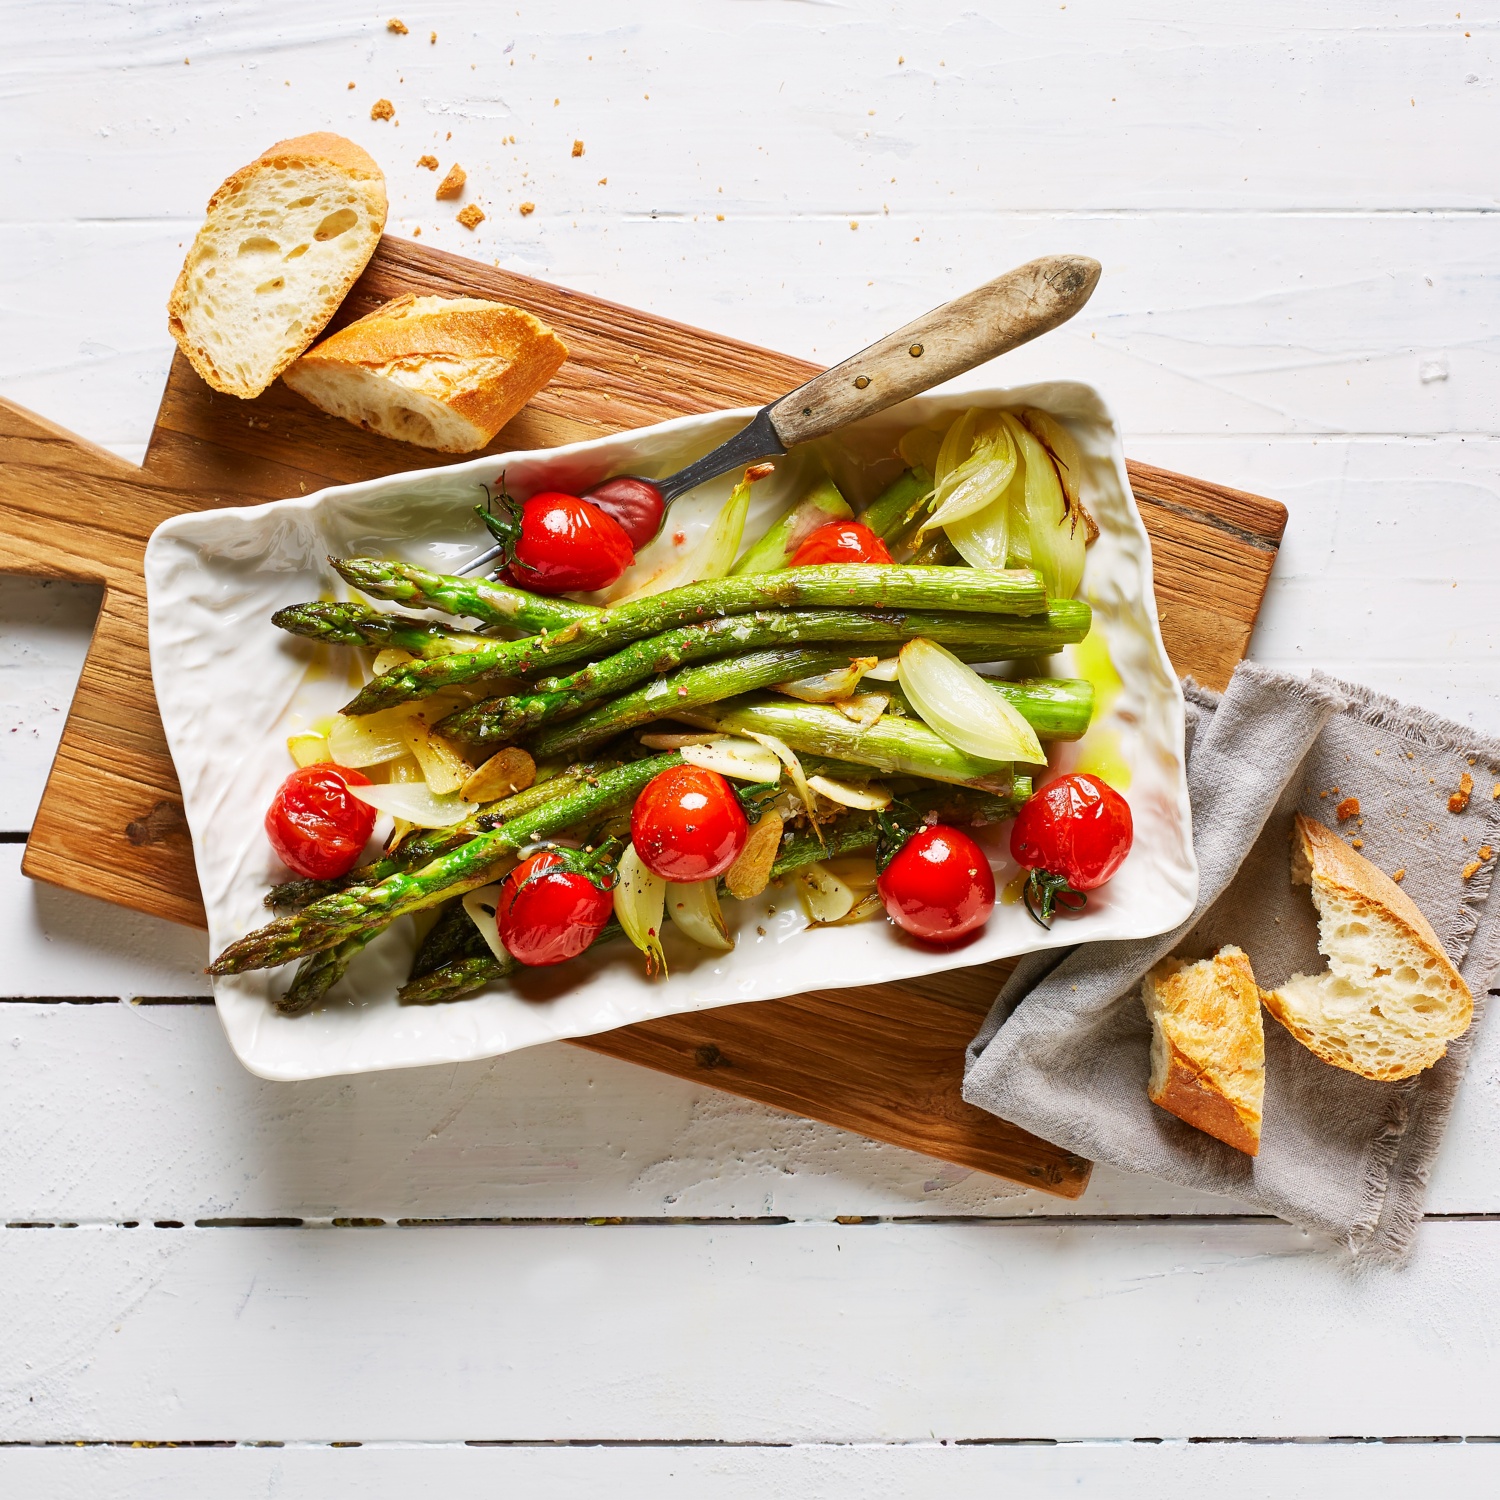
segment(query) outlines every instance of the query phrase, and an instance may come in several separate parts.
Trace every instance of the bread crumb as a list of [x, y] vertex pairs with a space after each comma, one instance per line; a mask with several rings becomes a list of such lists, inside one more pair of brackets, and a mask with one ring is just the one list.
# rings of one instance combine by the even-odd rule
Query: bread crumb
[[724, 214], [720, 213], [716, 215], [716, 221], [723, 222], [725, 218]]
[[1462, 879], [1467, 883], [1471, 878], [1482, 866], [1482, 861], [1474, 860], [1464, 866], [1462, 872]]
[[394, 106], [390, 100], [381, 97], [371, 107], [370, 118], [375, 121], [393, 119], [395, 112]]
[[582, 157], [585, 153], [584, 142], [579, 139], [575, 139], [572, 144], [571, 155], [574, 158]]
[[1342, 823], [1360, 815], [1360, 805], [1357, 797], [1349, 796], [1340, 801], [1335, 810], [1337, 819]]
[[529, 200], [519, 205], [518, 211], [521, 216], [528, 216], [534, 212], [535, 208], [535, 204]]
[[1448, 808], [1451, 813], [1461, 813], [1467, 808], [1473, 788], [1473, 777], [1466, 771], [1461, 777], [1458, 790], [1448, 797]]
[[1492, 800], [1500, 799], [1500, 782], [1497, 782], [1492, 789]]
[[1326, 800], [1328, 793], [1326, 790], [1319, 792], [1320, 799]]
[[457, 214], [457, 221], [466, 228], [472, 230], [485, 220], [486, 216], [477, 204], [470, 203]]
[[1356, 837], [1351, 840], [1351, 847], [1357, 850], [1363, 849], [1363, 839]]
[[350, 81], [347, 85], [347, 90], [351, 91], [355, 89], [356, 85], [354, 81]]
[[408, 28], [399, 18], [391, 18], [387, 23], [387, 30], [393, 34], [402, 35], [408, 34]]
[[1398, 884], [1402, 882], [1406, 873], [1403, 866], [1392, 873], [1391, 878], [1393, 882]]
[[417, 159], [417, 166], [424, 169], [435, 171], [439, 165], [438, 158], [429, 154], [425, 154]]
[[466, 173], [459, 164], [454, 163], [436, 189], [435, 196], [438, 200], [448, 200], [457, 198], [461, 194], [466, 182]]
[[413, 237], [420, 237], [422, 231], [420, 226], [414, 226], [412, 233], [413, 233]]
[[1482, 860], [1489, 860], [1493, 854], [1492, 846], [1488, 844], [1483, 844], [1478, 851], [1478, 857]]
[[430, 35], [430, 43], [435, 45], [438, 35], [436, 31], [432, 31]]
[[[598, 186], [606, 186], [608, 182], [607, 176], [598, 180]], [[1500, 792], [1500, 787], [1497, 787], [1497, 792]]]

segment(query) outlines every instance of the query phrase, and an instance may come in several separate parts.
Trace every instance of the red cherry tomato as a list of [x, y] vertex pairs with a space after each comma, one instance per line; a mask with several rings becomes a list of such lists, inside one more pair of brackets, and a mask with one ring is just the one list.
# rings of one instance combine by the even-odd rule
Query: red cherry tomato
[[665, 506], [661, 491], [649, 481], [631, 476], [620, 476], [605, 481], [586, 492], [583, 498], [612, 517], [626, 534], [634, 547], [639, 549], [655, 537], [660, 528]]
[[637, 854], [648, 869], [668, 881], [688, 883], [719, 876], [730, 867], [741, 852], [748, 836], [748, 820], [728, 780], [716, 772], [685, 764], [673, 767], [657, 775], [639, 794], [632, 813], [631, 836]]
[[505, 579], [517, 587], [541, 594], [555, 594], [571, 590], [591, 591], [604, 588], [616, 581], [635, 558], [630, 539], [610, 514], [578, 497], [555, 492], [543, 492], [526, 501], [522, 510], [520, 535], [514, 546], [514, 559], [505, 570]]
[[1011, 832], [1011, 853], [1021, 866], [1031, 871], [1024, 890], [1027, 908], [1042, 925], [1049, 926], [1054, 904], [1076, 911], [1086, 903], [1085, 893], [1105, 884], [1124, 862], [1133, 842], [1133, 825], [1130, 809], [1123, 797], [1105, 782], [1089, 774], [1075, 773], [1056, 778], [1037, 791], [1021, 810]]
[[805, 539], [791, 560], [791, 568], [822, 564], [891, 564], [893, 560], [883, 540], [864, 524], [852, 521], [838, 521], [819, 527]]
[[921, 829], [908, 840], [880, 876], [876, 885], [891, 919], [911, 935], [928, 942], [950, 943], [981, 927], [988, 919], [995, 903], [995, 881], [986, 856], [972, 838], [962, 831], [941, 824]]
[[376, 821], [376, 809], [351, 795], [349, 786], [370, 786], [369, 779], [356, 770], [321, 762], [294, 770], [279, 788], [265, 817], [265, 830], [277, 855], [288, 868], [306, 878], [329, 879], [345, 875], [356, 863]]
[[555, 965], [577, 956], [589, 947], [613, 914], [613, 896], [582, 870], [571, 866], [568, 857], [550, 849], [537, 852], [518, 865], [504, 880], [496, 906], [497, 928], [503, 945], [520, 963], [530, 966]]

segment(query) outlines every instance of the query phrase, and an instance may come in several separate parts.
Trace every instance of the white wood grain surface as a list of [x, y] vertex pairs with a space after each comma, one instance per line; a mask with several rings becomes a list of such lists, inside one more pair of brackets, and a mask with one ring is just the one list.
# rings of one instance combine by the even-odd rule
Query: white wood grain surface
[[[1494, 1357], [1500, 1249], [1500, 1039], [1483, 1035], [1435, 1176], [1416, 1263], [1402, 1272], [1351, 1273], [1333, 1252], [1234, 1203], [1103, 1170], [1073, 1205], [562, 1046], [464, 1067], [286, 1087], [240, 1071], [205, 1004], [202, 936], [24, 881], [14, 841], [0, 853], [0, 1224], [0, 1256], [0, 1491], [31, 1496], [405, 1496], [424, 1483], [457, 1495], [974, 1495], [994, 1493], [1492, 1495], [1500, 1484]], [[326, 126], [354, 135], [386, 166], [395, 231], [811, 358], [833, 360], [921, 310], [1041, 250], [1080, 249], [1105, 262], [1100, 292], [1076, 324], [1006, 359], [1001, 379], [1067, 374], [1099, 384], [1121, 415], [1131, 456], [1282, 498], [1292, 519], [1252, 654], [1271, 663], [1336, 671], [1500, 733], [1500, 635], [1492, 603], [1500, 534], [1500, 192], [1494, 170], [1500, 12], [1494, 4], [1224, 3], [687, 3], [397, 7], [409, 35], [352, 1], [29, 5], [0, 4], [0, 391], [130, 457], [142, 453], [170, 352], [161, 307], [204, 200], [224, 174], [279, 137]], [[0, 578], [0, 835], [28, 828], [98, 602], [89, 588]], [[462, 162], [487, 221], [463, 231], [416, 156]], [[368, 119], [377, 97], [393, 100], [397, 124]]]

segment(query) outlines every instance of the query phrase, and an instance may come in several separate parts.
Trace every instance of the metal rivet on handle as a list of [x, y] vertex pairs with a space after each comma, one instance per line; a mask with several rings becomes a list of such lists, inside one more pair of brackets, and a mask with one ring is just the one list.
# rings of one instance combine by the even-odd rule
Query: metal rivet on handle
[[924, 346], [920, 343], [916, 343], [910, 346], [909, 353], [912, 358], [920, 358], [924, 352]]
[[870, 383], [869, 377], [861, 375], [856, 377], [853, 383], [856, 388], [862, 390], [868, 387]]

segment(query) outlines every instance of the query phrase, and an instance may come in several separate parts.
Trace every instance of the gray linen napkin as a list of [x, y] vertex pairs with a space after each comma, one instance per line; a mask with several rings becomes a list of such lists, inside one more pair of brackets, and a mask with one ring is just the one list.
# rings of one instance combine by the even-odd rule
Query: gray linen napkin
[[[1354, 1252], [1399, 1259], [1411, 1246], [1433, 1160], [1500, 960], [1500, 902], [1487, 904], [1494, 859], [1462, 878], [1484, 844], [1500, 849], [1500, 741], [1320, 674], [1305, 680], [1242, 663], [1222, 697], [1188, 683], [1188, 776], [1201, 887], [1196, 911], [1180, 929], [1156, 939], [1087, 945], [1023, 958], [969, 1049], [964, 1095], [969, 1101], [1087, 1157], [1250, 1202], [1303, 1227], [1332, 1235]], [[1363, 854], [1389, 874], [1404, 868], [1403, 886], [1429, 920], [1476, 997], [1476, 1022], [1436, 1066], [1404, 1083], [1375, 1083], [1321, 1062], [1264, 1013], [1267, 1077], [1261, 1154], [1253, 1159], [1186, 1125], [1147, 1100], [1150, 1031], [1137, 990], [1141, 975], [1167, 953], [1199, 958], [1232, 941], [1247, 951], [1262, 988], [1275, 988], [1295, 971], [1320, 972], [1315, 911], [1306, 887], [1292, 887], [1289, 872], [1291, 821], [1298, 810], [1363, 841]], [[1451, 813], [1447, 802], [1467, 772], [1475, 784], [1466, 810]], [[1360, 817], [1339, 824], [1335, 807], [1348, 795], [1359, 798]]]

